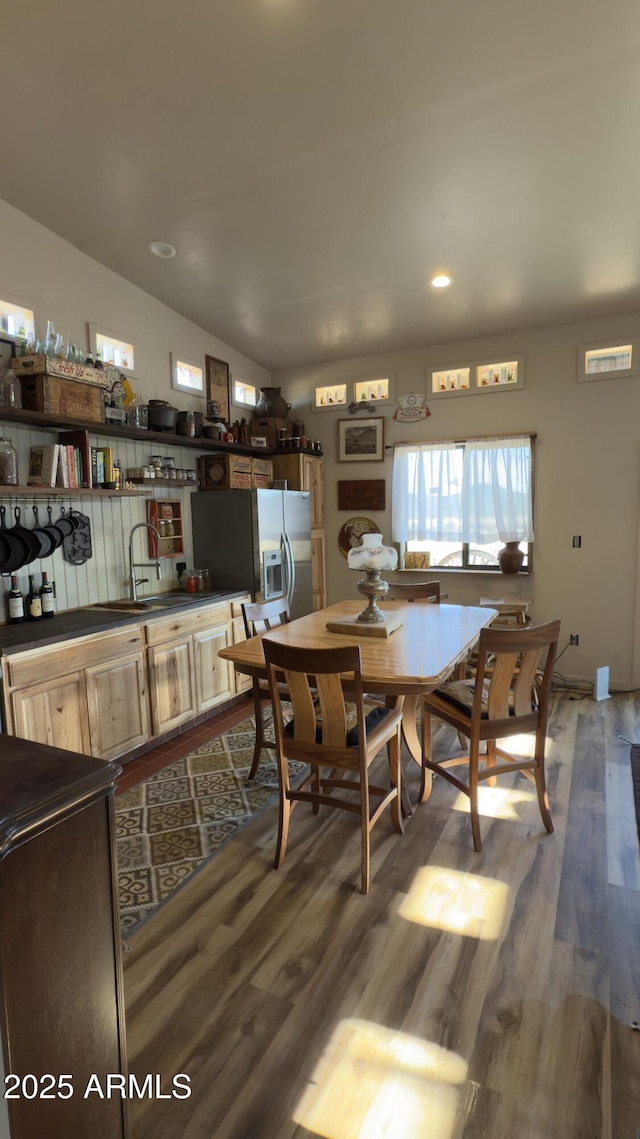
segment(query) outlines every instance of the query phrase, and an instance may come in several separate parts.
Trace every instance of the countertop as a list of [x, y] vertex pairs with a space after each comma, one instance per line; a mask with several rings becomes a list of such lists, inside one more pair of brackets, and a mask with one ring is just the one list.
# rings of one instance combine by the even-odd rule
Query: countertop
[[[229, 600], [247, 595], [248, 590], [223, 590], [219, 589], [192, 594], [179, 592], [171, 593], [153, 599], [154, 609], [130, 612], [103, 609], [92, 607], [69, 610], [58, 613], [52, 619], [44, 618], [37, 621], [26, 621], [20, 624], [0, 626], [0, 653], [5, 654], [29, 650], [69, 639], [106, 631], [125, 625], [134, 624], [165, 617], [168, 612], [179, 612], [194, 606], [215, 601]], [[152, 598], [141, 598], [142, 602]]]

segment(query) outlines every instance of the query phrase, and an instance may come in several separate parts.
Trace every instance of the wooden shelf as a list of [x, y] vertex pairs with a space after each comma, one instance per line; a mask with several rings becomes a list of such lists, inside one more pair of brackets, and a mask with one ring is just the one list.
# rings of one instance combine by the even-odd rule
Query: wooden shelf
[[216, 451], [250, 455], [258, 457], [273, 454], [265, 448], [254, 448], [245, 445], [214, 442], [201, 437], [191, 438], [168, 432], [158, 432], [142, 429], [58, 416], [52, 416], [48, 413], [21, 409], [0, 408], [0, 421], [21, 425], [38, 427], [43, 430], [56, 432], [60, 429], [73, 428], [82, 428], [93, 434], [122, 439], [144, 441], [188, 448], [200, 451]]
[[113, 498], [136, 497], [146, 496], [150, 493], [146, 490], [122, 490], [95, 488], [74, 488], [38, 486], [20, 486], [8, 484], [0, 484], [0, 498], [21, 497], [53, 498], [54, 497], [65, 498], [80, 496], [100, 496]]
[[160, 477], [146, 479], [138, 478], [128, 478], [126, 481], [134, 483], [136, 485], [144, 486], [147, 490], [152, 490], [154, 486], [161, 487], [190, 487], [195, 490], [198, 489], [198, 480], [173, 479]]

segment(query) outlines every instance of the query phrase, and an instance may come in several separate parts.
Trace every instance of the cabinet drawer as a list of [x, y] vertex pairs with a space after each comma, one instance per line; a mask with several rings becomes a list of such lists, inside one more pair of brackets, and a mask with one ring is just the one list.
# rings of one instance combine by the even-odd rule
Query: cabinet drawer
[[242, 617], [242, 605], [251, 602], [251, 597], [247, 594], [246, 596], [232, 601], [231, 604], [231, 615], [233, 618]]
[[142, 631], [140, 626], [129, 626], [117, 630], [75, 639], [6, 657], [5, 662], [7, 682], [11, 688], [49, 680], [53, 677], [60, 676], [136, 653], [142, 646]]
[[152, 620], [145, 624], [146, 640], [147, 645], [154, 645], [185, 636], [219, 624], [226, 624], [229, 620], [229, 602], [222, 602], [212, 605], [204, 606], [194, 611], [183, 612], [172, 617]]

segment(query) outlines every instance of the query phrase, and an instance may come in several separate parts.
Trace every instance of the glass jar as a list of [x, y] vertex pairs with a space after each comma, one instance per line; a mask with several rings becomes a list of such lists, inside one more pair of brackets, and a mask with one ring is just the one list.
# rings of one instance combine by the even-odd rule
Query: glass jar
[[11, 369], [7, 369], [0, 378], [0, 407], [7, 408], [15, 408], [19, 409], [22, 407], [21, 392], [21, 387], [19, 379]]
[[167, 536], [167, 524], [165, 519], [159, 519], [157, 525], [158, 532], [160, 537], [163, 538]]
[[9, 439], [4, 437], [0, 437], [0, 485], [18, 485], [18, 462], [17, 451]]
[[197, 583], [197, 591], [204, 591], [205, 586], [204, 585], [204, 578], [202, 570], [196, 570], [195, 572]]
[[209, 568], [204, 568], [201, 572], [203, 580], [203, 589], [207, 590], [211, 589], [211, 577]]
[[196, 573], [195, 569], [189, 569], [183, 579], [185, 591], [192, 593], [197, 591], [198, 585]]

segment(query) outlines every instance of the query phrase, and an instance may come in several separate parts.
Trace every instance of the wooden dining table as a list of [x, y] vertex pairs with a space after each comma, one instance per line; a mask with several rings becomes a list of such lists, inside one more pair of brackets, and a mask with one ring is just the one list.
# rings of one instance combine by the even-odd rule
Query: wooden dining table
[[357, 642], [360, 646], [363, 683], [365, 692], [386, 698], [389, 703], [397, 696], [404, 696], [402, 731], [410, 755], [421, 767], [421, 744], [416, 721], [416, 714], [420, 696], [437, 688], [447, 679], [476, 643], [482, 629], [494, 620], [496, 613], [492, 608], [418, 602], [383, 602], [380, 607], [401, 616], [402, 624], [386, 638], [364, 634], [355, 624], [348, 634], [327, 631], [327, 621], [356, 616], [362, 611], [362, 601], [340, 602], [221, 650], [219, 656], [232, 662], [238, 672], [257, 678], [267, 678], [262, 641], [264, 636], [285, 645], [308, 648], [342, 647], [346, 644]]

